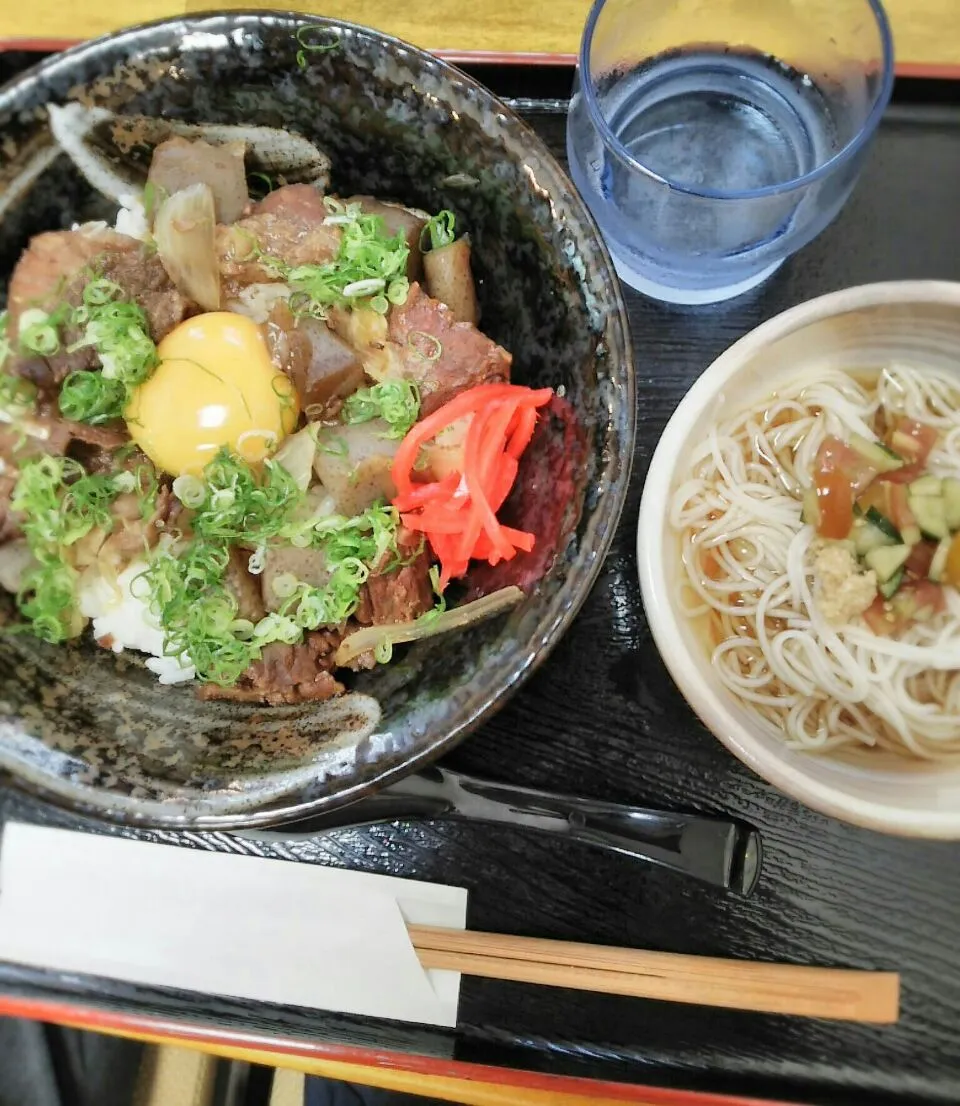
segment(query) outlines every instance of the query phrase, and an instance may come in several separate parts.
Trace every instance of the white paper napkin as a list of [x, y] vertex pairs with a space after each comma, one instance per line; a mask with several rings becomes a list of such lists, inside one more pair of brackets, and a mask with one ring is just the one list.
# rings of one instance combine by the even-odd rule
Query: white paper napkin
[[460, 978], [457, 972], [423, 971], [404, 923], [466, 928], [466, 889], [296, 863], [161, 845], [15, 823], [5, 825], [0, 842], [0, 959], [56, 970], [94, 974], [132, 982], [451, 1027], [456, 1025]]

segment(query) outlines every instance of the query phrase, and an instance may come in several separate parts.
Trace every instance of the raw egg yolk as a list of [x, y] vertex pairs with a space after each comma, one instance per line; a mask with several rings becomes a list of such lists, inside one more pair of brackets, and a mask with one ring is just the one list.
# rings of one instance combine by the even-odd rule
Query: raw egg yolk
[[132, 439], [160, 470], [175, 476], [186, 473], [198, 475], [224, 445], [250, 463], [262, 461], [296, 425], [299, 412], [298, 398], [289, 378], [272, 364], [264, 335], [258, 325], [246, 317], [230, 312], [212, 312], [193, 317], [173, 329], [158, 345], [159, 363], [152, 376], [136, 389], [124, 414]]

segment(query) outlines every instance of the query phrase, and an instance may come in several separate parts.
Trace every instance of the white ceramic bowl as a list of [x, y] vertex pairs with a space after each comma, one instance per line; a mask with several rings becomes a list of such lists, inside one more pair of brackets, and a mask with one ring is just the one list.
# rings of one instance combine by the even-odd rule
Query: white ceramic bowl
[[828, 815], [887, 833], [943, 839], [960, 839], [960, 765], [928, 764], [869, 754], [844, 761], [792, 750], [774, 736], [764, 732], [714, 675], [701, 631], [678, 610], [677, 597], [681, 571], [678, 537], [668, 524], [670, 494], [686, 476], [685, 461], [692, 443], [700, 441], [712, 423], [770, 395], [776, 387], [810, 366], [880, 368], [894, 360], [960, 373], [960, 283], [915, 281], [874, 284], [837, 292], [798, 306], [765, 323], [732, 346], [705, 371], [677, 408], [657, 447], [644, 488], [638, 526], [638, 566], [646, 614], [659, 650], [681, 692], [708, 728], [732, 752], [759, 775], [798, 800]]

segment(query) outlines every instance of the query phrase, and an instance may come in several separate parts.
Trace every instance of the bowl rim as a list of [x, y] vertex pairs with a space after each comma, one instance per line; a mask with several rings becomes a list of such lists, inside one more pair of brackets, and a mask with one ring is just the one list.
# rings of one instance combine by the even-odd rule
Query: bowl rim
[[638, 517], [637, 542], [638, 573], [647, 620], [660, 655], [681, 693], [706, 727], [732, 753], [760, 777], [818, 812], [867, 828], [895, 835], [949, 840], [960, 838], [960, 812], [905, 810], [886, 803], [853, 797], [840, 787], [818, 781], [786, 765], [775, 749], [767, 749], [731, 712], [732, 696], [701, 678], [681, 640], [681, 621], [672, 602], [659, 540], [644, 541], [644, 534], [660, 535], [664, 527], [676, 460], [696, 419], [714, 402], [717, 393], [755, 354], [769, 344], [811, 324], [858, 309], [896, 304], [943, 304], [960, 309], [960, 281], [912, 280], [873, 283], [836, 291], [795, 306], [765, 322], [734, 343], [705, 369], [674, 411], [658, 443], [647, 474]]
[[[211, 829], [249, 828], [288, 822], [342, 807], [423, 768], [450, 751], [492, 716], [537, 669], [569, 628], [597, 580], [620, 521], [630, 485], [636, 433], [636, 369], [628, 315], [611, 257], [593, 216], [556, 157], [529, 124], [491, 90], [443, 58], [375, 28], [341, 19], [278, 9], [243, 8], [199, 11], [136, 23], [73, 46], [38, 62], [0, 86], [0, 113], [16, 109], [16, 101], [40, 86], [44, 104], [55, 97], [44, 86], [48, 78], [113, 48], [152, 53], [176, 47], [177, 39], [205, 32], [223, 34], [256, 29], [266, 24], [289, 26], [295, 34], [301, 27], [317, 27], [375, 39], [381, 47], [414, 59], [457, 86], [486, 99], [501, 124], [514, 128], [553, 176], [564, 203], [588, 237], [599, 268], [596, 280], [610, 298], [605, 330], [618, 336], [615, 350], [608, 339], [603, 339], [606, 362], [618, 365], [619, 414], [611, 410], [603, 432], [605, 445], [594, 481], [603, 493], [593, 508], [575, 560], [579, 578], [572, 588], [562, 587], [545, 606], [516, 665], [494, 693], [473, 693], [460, 719], [398, 763], [382, 769], [331, 794], [306, 798], [296, 792], [278, 796], [269, 806], [236, 808], [224, 813], [166, 814], [110, 809], [110, 794], [62, 780], [41, 779], [6, 767], [21, 788], [81, 814], [139, 827]], [[610, 439], [616, 439], [617, 449], [610, 450]]]

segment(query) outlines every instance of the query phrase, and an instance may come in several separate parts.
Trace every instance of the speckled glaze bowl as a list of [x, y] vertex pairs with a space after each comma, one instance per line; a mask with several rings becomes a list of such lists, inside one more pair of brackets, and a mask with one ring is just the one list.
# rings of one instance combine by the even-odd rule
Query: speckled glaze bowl
[[358, 731], [349, 708], [333, 719], [311, 706], [272, 708], [198, 701], [190, 688], [162, 688], [134, 655], [116, 657], [91, 644], [49, 648], [24, 635], [0, 637], [0, 765], [24, 786], [75, 809], [125, 823], [221, 827], [266, 824], [347, 803], [433, 759], [456, 744], [504, 701], [549, 653], [587, 596], [614, 532], [628, 482], [634, 432], [634, 376], [625, 313], [611, 262], [583, 203], [539, 139], [493, 95], [451, 66], [394, 39], [354, 25], [287, 14], [246, 11], [156, 22], [88, 43], [44, 62], [0, 91], [0, 272], [3, 282], [32, 234], [114, 214], [52, 146], [44, 105], [76, 98], [117, 110], [203, 121], [260, 123], [298, 131], [326, 149], [333, 159], [333, 189], [343, 194], [370, 193], [435, 211], [448, 206], [472, 236], [484, 330], [514, 353], [515, 381], [531, 385], [563, 385], [587, 435], [586, 463], [578, 467], [567, 542], [534, 594], [507, 617], [402, 650], [396, 662], [358, 680], [355, 688], [377, 699], [381, 717], [372, 734]]

